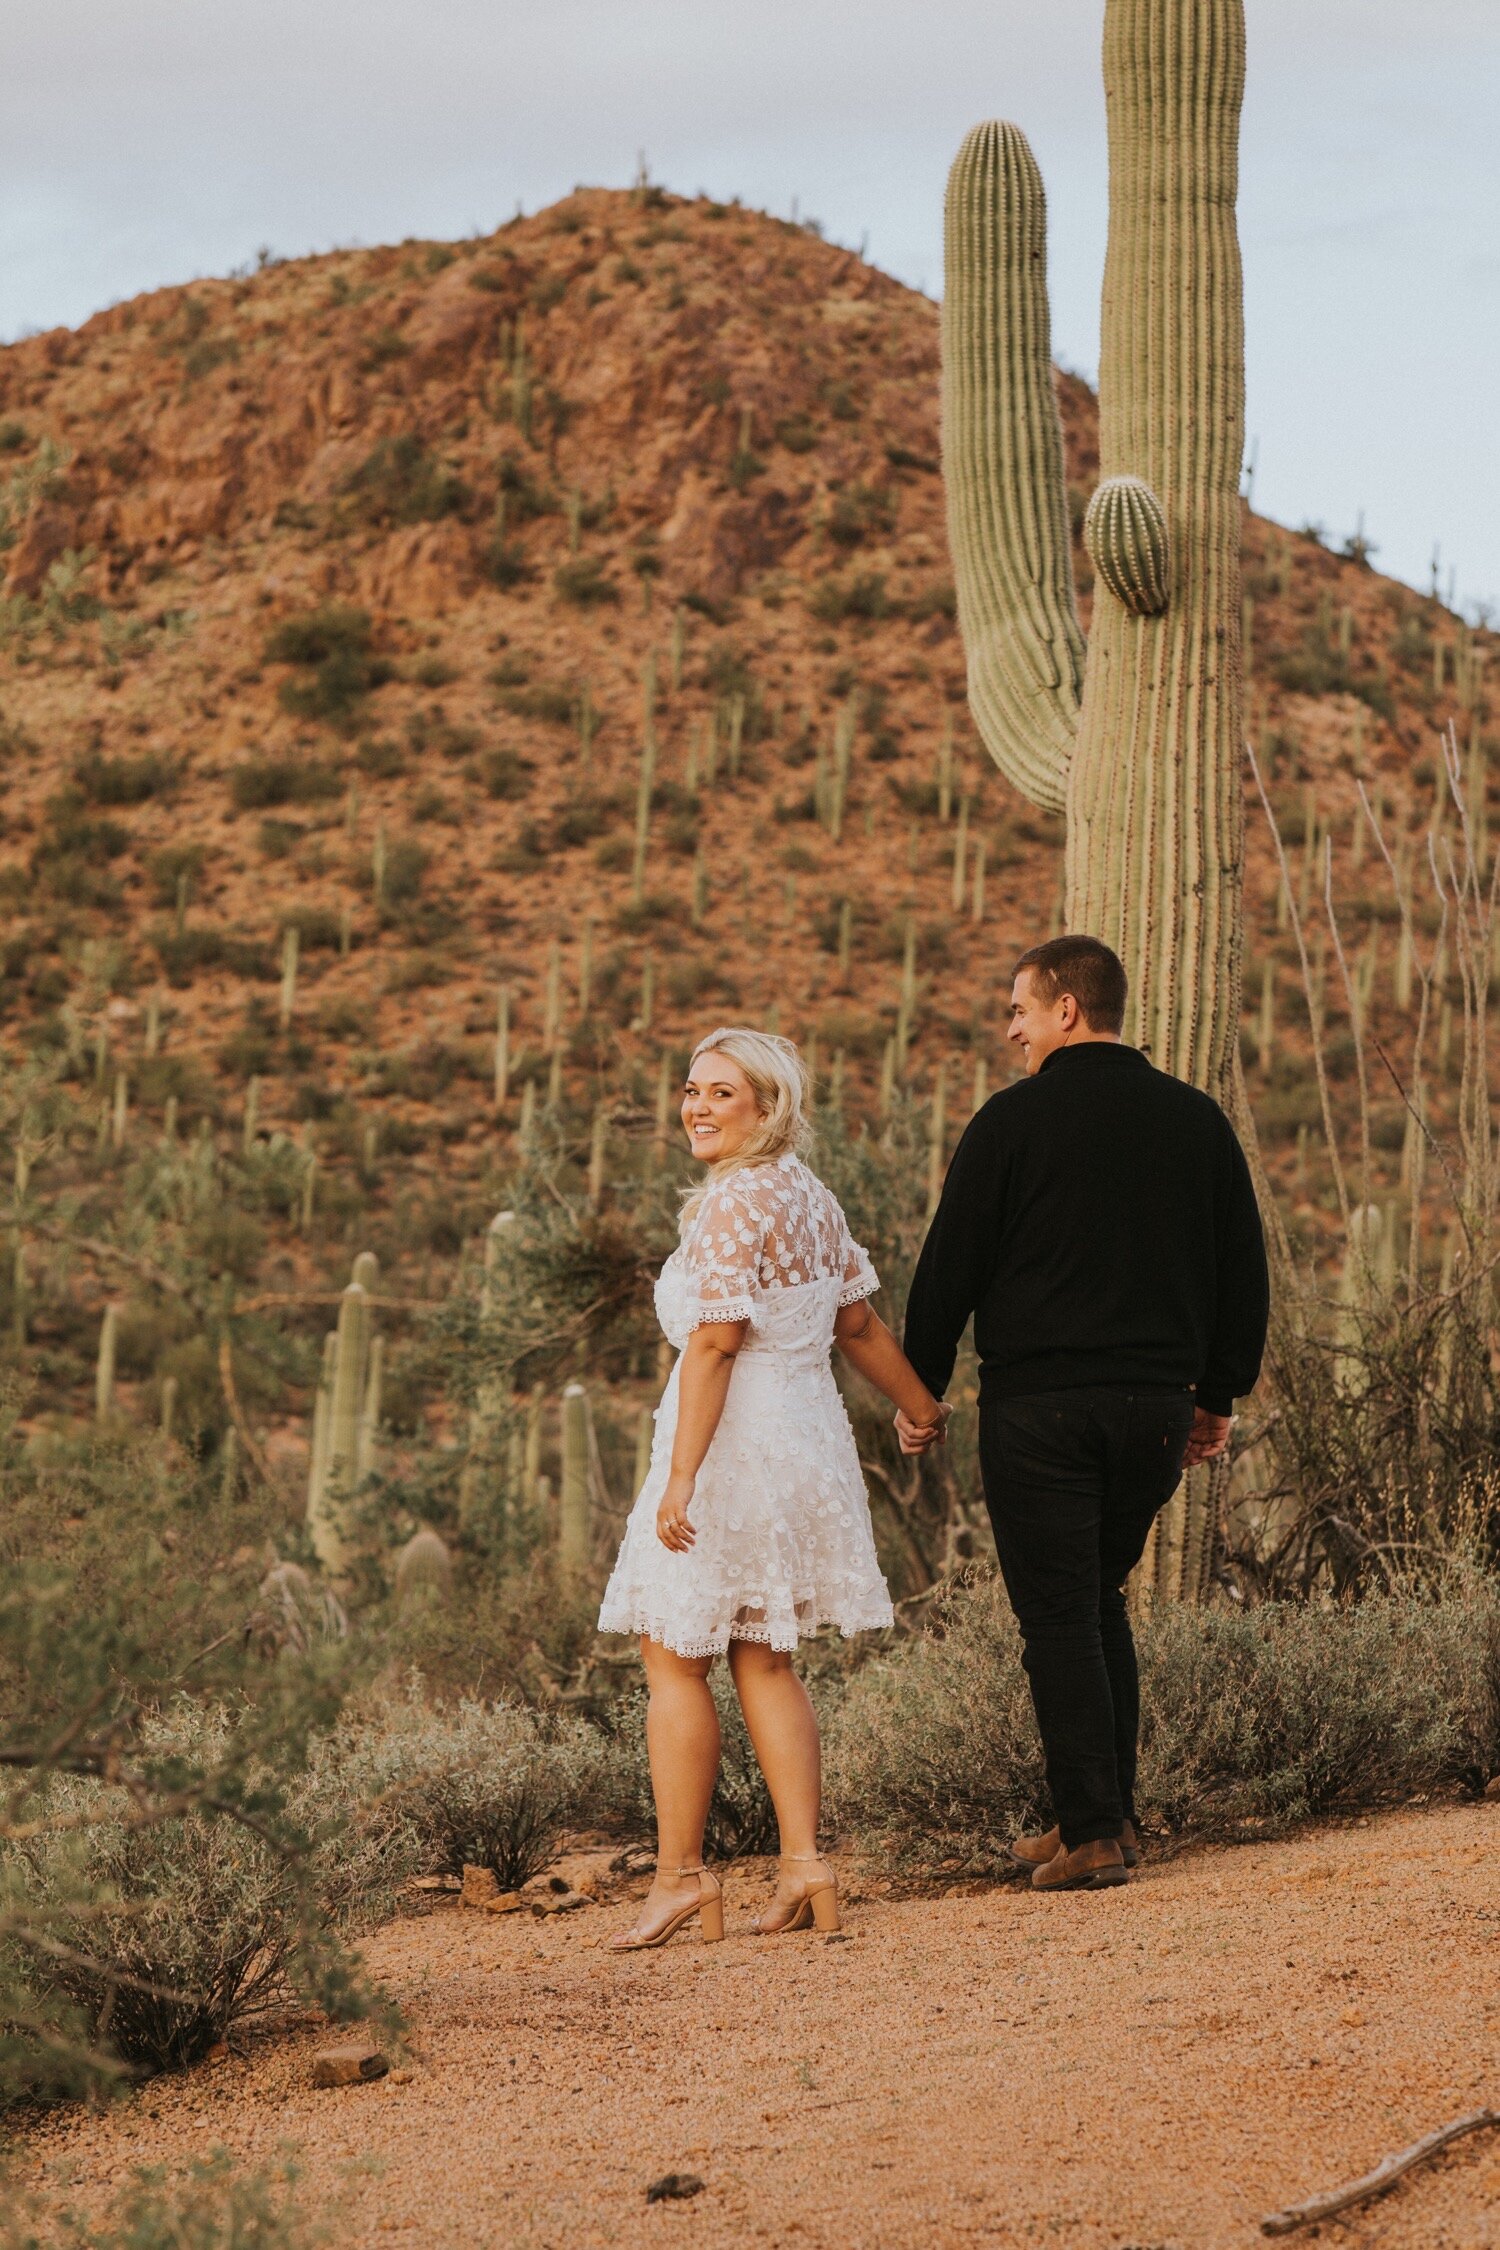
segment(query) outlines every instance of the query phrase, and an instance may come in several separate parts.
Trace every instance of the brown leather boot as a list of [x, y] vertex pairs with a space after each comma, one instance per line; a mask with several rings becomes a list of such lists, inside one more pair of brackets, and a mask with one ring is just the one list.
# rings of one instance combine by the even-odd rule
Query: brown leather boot
[[[1043, 1834], [1020, 1836], [1008, 1846], [1008, 1856], [1018, 1865], [1029, 1870], [1048, 1864], [1062, 1848], [1061, 1829], [1055, 1826]], [[1127, 1869], [1139, 1865], [1140, 1855], [1138, 1836], [1133, 1824], [1128, 1820], [1123, 1824], [1120, 1840], [1123, 1863]]]
[[1125, 1884], [1129, 1879], [1120, 1842], [1114, 1839], [1098, 1839], [1083, 1844], [1071, 1851], [1061, 1847], [1050, 1862], [1034, 1868], [1031, 1880], [1034, 1888], [1041, 1890], [1074, 1889], [1097, 1889]]

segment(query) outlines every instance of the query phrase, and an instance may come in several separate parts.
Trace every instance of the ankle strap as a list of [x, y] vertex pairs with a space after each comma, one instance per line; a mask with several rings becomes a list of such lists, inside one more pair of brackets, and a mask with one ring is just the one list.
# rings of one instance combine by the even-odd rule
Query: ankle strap
[[795, 1863], [807, 1863], [826, 1864], [825, 1855], [815, 1852], [811, 1854], [794, 1854], [780, 1853], [778, 1856], [781, 1861]]
[[679, 1866], [674, 1870], [660, 1870], [660, 1872], [674, 1874], [679, 1877], [690, 1875], [702, 1875], [709, 1872], [701, 1862], [699, 1865], [693, 1867]]

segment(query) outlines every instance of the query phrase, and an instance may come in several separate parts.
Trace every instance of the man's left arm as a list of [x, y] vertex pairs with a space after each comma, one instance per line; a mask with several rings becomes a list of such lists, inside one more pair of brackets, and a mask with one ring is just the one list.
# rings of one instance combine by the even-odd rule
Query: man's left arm
[[941, 1398], [952, 1375], [959, 1339], [992, 1278], [1006, 1171], [1001, 1137], [989, 1106], [972, 1118], [953, 1155], [908, 1293], [903, 1335], [905, 1354], [936, 1397]]
[[1269, 1279], [1263, 1229], [1249, 1168], [1237, 1138], [1226, 1120], [1227, 1177], [1217, 1204], [1215, 1254], [1217, 1281], [1216, 1315], [1208, 1353], [1198, 1387], [1197, 1402], [1201, 1413], [1228, 1419], [1235, 1399], [1249, 1394], [1258, 1379], [1267, 1335], [1269, 1312]]

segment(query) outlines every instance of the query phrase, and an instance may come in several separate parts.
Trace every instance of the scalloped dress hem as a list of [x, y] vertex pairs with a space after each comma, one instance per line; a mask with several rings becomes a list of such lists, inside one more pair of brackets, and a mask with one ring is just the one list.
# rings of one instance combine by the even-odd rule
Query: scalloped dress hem
[[825, 1626], [834, 1626], [845, 1640], [864, 1632], [889, 1629], [894, 1623], [894, 1609], [888, 1601], [883, 1605], [872, 1605], [872, 1612], [856, 1614], [820, 1606], [797, 1618], [790, 1628], [761, 1622], [735, 1622], [709, 1636], [692, 1639], [680, 1638], [680, 1627], [670, 1626], [663, 1617], [649, 1618], [625, 1605], [606, 1606], [599, 1619], [599, 1631], [647, 1638], [683, 1658], [698, 1659], [726, 1654], [729, 1642], [738, 1640], [766, 1645], [783, 1653], [792, 1653], [803, 1642], [814, 1638]]

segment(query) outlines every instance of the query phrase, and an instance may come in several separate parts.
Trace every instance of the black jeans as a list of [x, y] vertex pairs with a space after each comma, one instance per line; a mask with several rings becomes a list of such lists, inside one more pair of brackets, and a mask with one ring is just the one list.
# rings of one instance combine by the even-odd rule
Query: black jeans
[[1019, 1625], [1055, 1813], [1067, 1848], [1119, 1834], [1124, 1820], [1133, 1819], [1139, 1714], [1139, 1678], [1123, 1587], [1144, 1549], [1152, 1522], [1179, 1482], [1195, 1406], [1191, 1390], [1087, 1388], [1006, 1398], [980, 1396], [980, 1460], [1003, 1580]]

